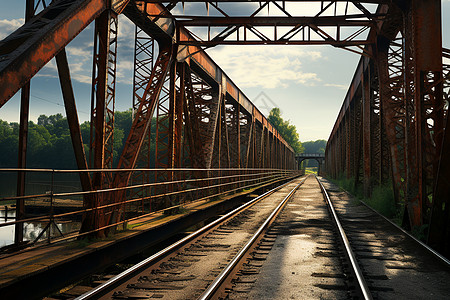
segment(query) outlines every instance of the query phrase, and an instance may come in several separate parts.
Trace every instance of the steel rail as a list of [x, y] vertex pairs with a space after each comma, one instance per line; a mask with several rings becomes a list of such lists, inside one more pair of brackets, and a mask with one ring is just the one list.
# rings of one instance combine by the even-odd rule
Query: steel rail
[[[421, 241], [399, 226], [393, 222], [393, 221], [381, 214], [366, 203], [362, 200], [359, 200], [360, 202], [373, 212], [388, 222], [393, 226], [399, 230], [411, 239], [422, 246], [434, 256], [450, 267], [450, 260], [445, 257], [435, 250], [428, 245]], [[345, 189], [344, 191], [348, 194], [350, 194]]]
[[263, 232], [267, 229], [269, 225], [275, 218], [287, 202], [292, 196], [299, 187], [303, 184], [306, 179], [306, 176], [279, 204], [272, 212], [270, 215], [258, 229], [255, 233], [239, 252], [236, 255], [209, 286], [205, 291], [198, 299], [201, 300], [212, 299], [215, 293], [217, 292], [221, 285], [226, 279], [255, 242]]
[[364, 299], [369, 300], [373, 300], [371, 293], [360, 268], [357, 262], [356, 257], [351, 247], [342, 225], [340, 222], [334, 207], [325, 188], [321, 182], [315, 174], [315, 177], [320, 186], [329, 210], [333, 220], [338, 230], [339, 236], [345, 248], [345, 252], [348, 259], [351, 265], [351, 269], [358, 282], [358, 286], [362, 295]]
[[286, 183], [274, 188], [267, 192], [242, 205], [216, 220], [210, 223], [196, 231], [144, 260], [110, 279], [86, 293], [74, 299], [77, 300], [85, 300], [100, 297], [111, 291], [118, 285], [123, 282], [128, 278], [135, 275], [138, 272], [150, 265], [165, 257], [174, 251], [182, 247], [226, 220], [230, 219], [245, 209], [247, 209], [276, 191], [291, 183], [292, 181]]

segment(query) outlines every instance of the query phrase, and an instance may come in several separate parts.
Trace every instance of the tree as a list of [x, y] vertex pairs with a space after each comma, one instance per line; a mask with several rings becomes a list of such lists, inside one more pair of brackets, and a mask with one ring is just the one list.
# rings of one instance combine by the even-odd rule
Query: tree
[[[314, 141], [311, 141], [303, 142], [303, 145], [305, 149], [304, 153], [315, 154], [324, 154], [327, 141], [325, 140], [318, 140]], [[309, 167], [317, 167], [318, 165], [317, 161], [313, 159], [308, 159], [310, 160], [306, 160], [306, 166]]]
[[325, 140], [317, 140], [315, 141], [310, 141], [304, 142], [302, 143], [304, 147], [305, 151], [304, 153], [306, 153], [317, 154], [315, 153], [323, 154], [325, 153], [325, 149], [327, 141]]
[[[30, 121], [29, 124], [27, 158], [27, 166], [31, 168], [75, 169], [77, 168], [70, 136], [70, 132], [67, 120], [62, 114], [57, 114], [48, 116], [44, 115], [40, 115], [36, 123]], [[2, 153], [0, 156], [0, 167], [8, 167], [13, 168], [17, 167], [18, 149], [19, 123], [10, 123], [0, 120], [0, 149]], [[116, 166], [132, 124], [132, 114], [131, 109], [123, 112], [117, 111], [115, 115], [114, 144], [114, 166]], [[90, 132], [90, 122], [85, 122], [80, 125], [81, 133], [86, 154], [89, 155]]]
[[273, 108], [270, 112], [268, 120], [277, 130], [283, 137], [287, 143], [289, 143], [296, 153], [303, 153], [304, 149], [301, 142], [300, 142], [298, 133], [295, 125], [291, 124], [289, 120], [285, 121], [281, 116], [280, 108]]

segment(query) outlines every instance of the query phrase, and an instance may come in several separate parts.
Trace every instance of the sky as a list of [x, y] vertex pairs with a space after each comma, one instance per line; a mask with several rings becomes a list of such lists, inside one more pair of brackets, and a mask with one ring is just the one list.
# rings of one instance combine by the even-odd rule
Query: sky
[[[304, 46], [289, 45], [285, 46], [217, 46], [206, 51], [233, 81], [266, 116], [272, 107], [279, 107], [283, 118], [288, 120], [297, 127], [301, 141], [328, 139], [359, 60], [359, 55], [329, 46]], [[92, 63], [93, 27], [92, 24], [80, 34], [66, 48], [78, 110], [80, 122], [89, 120]], [[32, 78], [31, 85], [30, 119], [35, 122], [40, 114], [49, 115], [59, 113], [65, 114], [61, 92], [54, 59]], [[132, 107], [132, 82], [134, 42], [134, 25], [122, 14], [119, 19], [119, 34], [116, 97], [116, 110], [122, 111]], [[0, 10], [0, 40], [23, 24], [25, 0], [11, 1]], [[0, 119], [10, 122], [19, 122], [20, 91], [0, 109]], [[450, 0], [442, 0], [443, 46], [450, 49]]]

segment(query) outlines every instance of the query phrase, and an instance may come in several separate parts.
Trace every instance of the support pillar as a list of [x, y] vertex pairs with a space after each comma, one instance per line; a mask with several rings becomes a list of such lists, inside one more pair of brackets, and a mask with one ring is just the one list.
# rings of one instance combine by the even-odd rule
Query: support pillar
[[372, 186], [372, 178], [371, 177], [372, 173], [371, 168], [372, 158], [371, 135], [371, 105], [370, 84], [368, 71], [362, 75], [362, 119], [363, 141], [363, 188], [365, 197], [370, 197]]
[[411, 227], [417, 227], [428, 222], [432, 195], [437, 172], [439, 154], [441, 149], [443, 133], [443, 109], [444, 105], [442, 94], [442, 50], [441, 17], [441, 0], [412, 0], [404, 16], [405, 60], [407, 127], [407, 182], [406, 203]]
[[[29, 109], [30, 87], [30, 81], [24, 85], [21, 91], [20, 121], [19, 133], [18, 158], [18, 169], [26, 168], [27, 141], [28, 133]], [[24, 196], [25, 192], [25, 172], [18, 172], [17, 177], [17, 196]], [[14, 240], [15, 245], [20, 245], [23, 241], [23, 231], [24, 227], [23, 223], [15, 223]], [[16, 222], [25, 217], [25, 203], [24, 199], [18, 199], [16, 202]], [[25, 22], [29, 21], [34, 15], [34, 0], [26, 0], [25, 15]]]

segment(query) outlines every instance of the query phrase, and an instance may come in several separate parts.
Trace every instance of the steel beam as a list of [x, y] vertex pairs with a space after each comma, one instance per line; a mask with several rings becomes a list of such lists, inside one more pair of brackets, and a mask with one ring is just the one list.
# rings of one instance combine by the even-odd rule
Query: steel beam
[[444, 105], [442, 97], [442, 50], [441, 17], [441, 1], [437, 0], [430, 1], [418, 0], [413, 0], [405, 12], [404, 32], [406, 44], [405, 54], [406, 106], [408, 122], [406, 127], [407, 133], [407, 159], [408, 165], [406, 202], [411, 227], [417, 227], [428, 222], [430, 201], [433, 191], [443, 133], [443, 109]]
[[369, 77], [370, 75], [370, 69], [362, 74], [362, 101], [363, 103], [362, 108], [363, 114], [362, 112], [363, 144], [363, 188], [365, 197], [369, 197], [371, 193], [372, 185], [372, 161], [373, 157], [371, 141], [371, 136], [373, 128], [371, 128], [372, 122], [372, 117], [371, 119], [372, 111], [371, 106], [370, 83]]
[[0, 63], [0, 108], [22, 87], [49, 61], [62, 49], [81, 31], [106, 9], [105, 0], [80, 0], [76, 1], [66, 0], [61, 1], [55, 1], [36, 16], [2, 41], [0, 43], [0, 56], [2, 56]]
[[[133, 121], [135, 116], [135, 112], [138, 110], [143, 98], [142, 98], [151, 76], [154, 64], [154, 60], [157, 55], [155, 45], [156, 41], [138, 26], [135, 26], [134, 70], [133, 75], [133, 108], [132, 106]], [[147, 169], [154, 168], [154, 159], [152, 159], [154, 155], [151, 151], [151, 122], [150, 124], [144, 138], [135, 164], [136, 168], [145, 168]], [[149, 172], [133, 172], [131, 180], [133, 184], [143, 184], [151, 181]], [[132, 189], [129, 194], [129, 198], [132, 199], [137, 197], [144, 198], [150, 196], [151, 192], [150, 188], [142, 188]], [[152, 203], [148, 202], [148, 208], [150, 209]]]
[[[56, 61], [64, 103], [73, 147], [78, 170], [87, 170], [88, 166], [85, 153], [77, 111], [74, 94], [71, 81], [70, 72], [65, 49], [63, 49], [56, 57]], [[92, 183], [88, 172], [80, 172], [79, 175], [81, 184], [84, 191], [92, 190]]]
[[405, 153], [406, 146], [405, 141], [405, 133], [406, 113], [404, 96], [403, 92], [404, 88], [404, 77], [402, 76], [403, 62], [402, 58], [403, 48], [401, 44], [392, 43], [384, 38], [379, 38], [377, 45], [377, 66], [379, 82], [381, 104], [383, 108], [383, 121], [386, 131], [387, 140], [390, 146], [390, 151], [392, 174], [393, 188], [396, 201], [399, 205], [401, 199], [405, 198], [406, 190], [405, 184], [406, 178], [406, 169], [407, 167]]
[[[28, 143], [27, 144], [28, 130], [29, 112], [30, 82], [27, 82], [23, 87], [21, 91], [20, 119], [18, 151], [18, 168], [26, 168], [27, 149]], [[25, 173], [20, 171], [17, 175], [17, 196], [21, 196], [25, 195]], [[23, 235], [24, 223], [16, 223], [14, 231], [14, 243], [18, 245], [23, 242]], [[25, 15], [25, 22], [29, 22], [35, 13], [34, 4], [34, 0], [26, 0]], [[25, 202], [22, 198], [16, 201], [16, 219], [19, 220], [25, 218]]]

